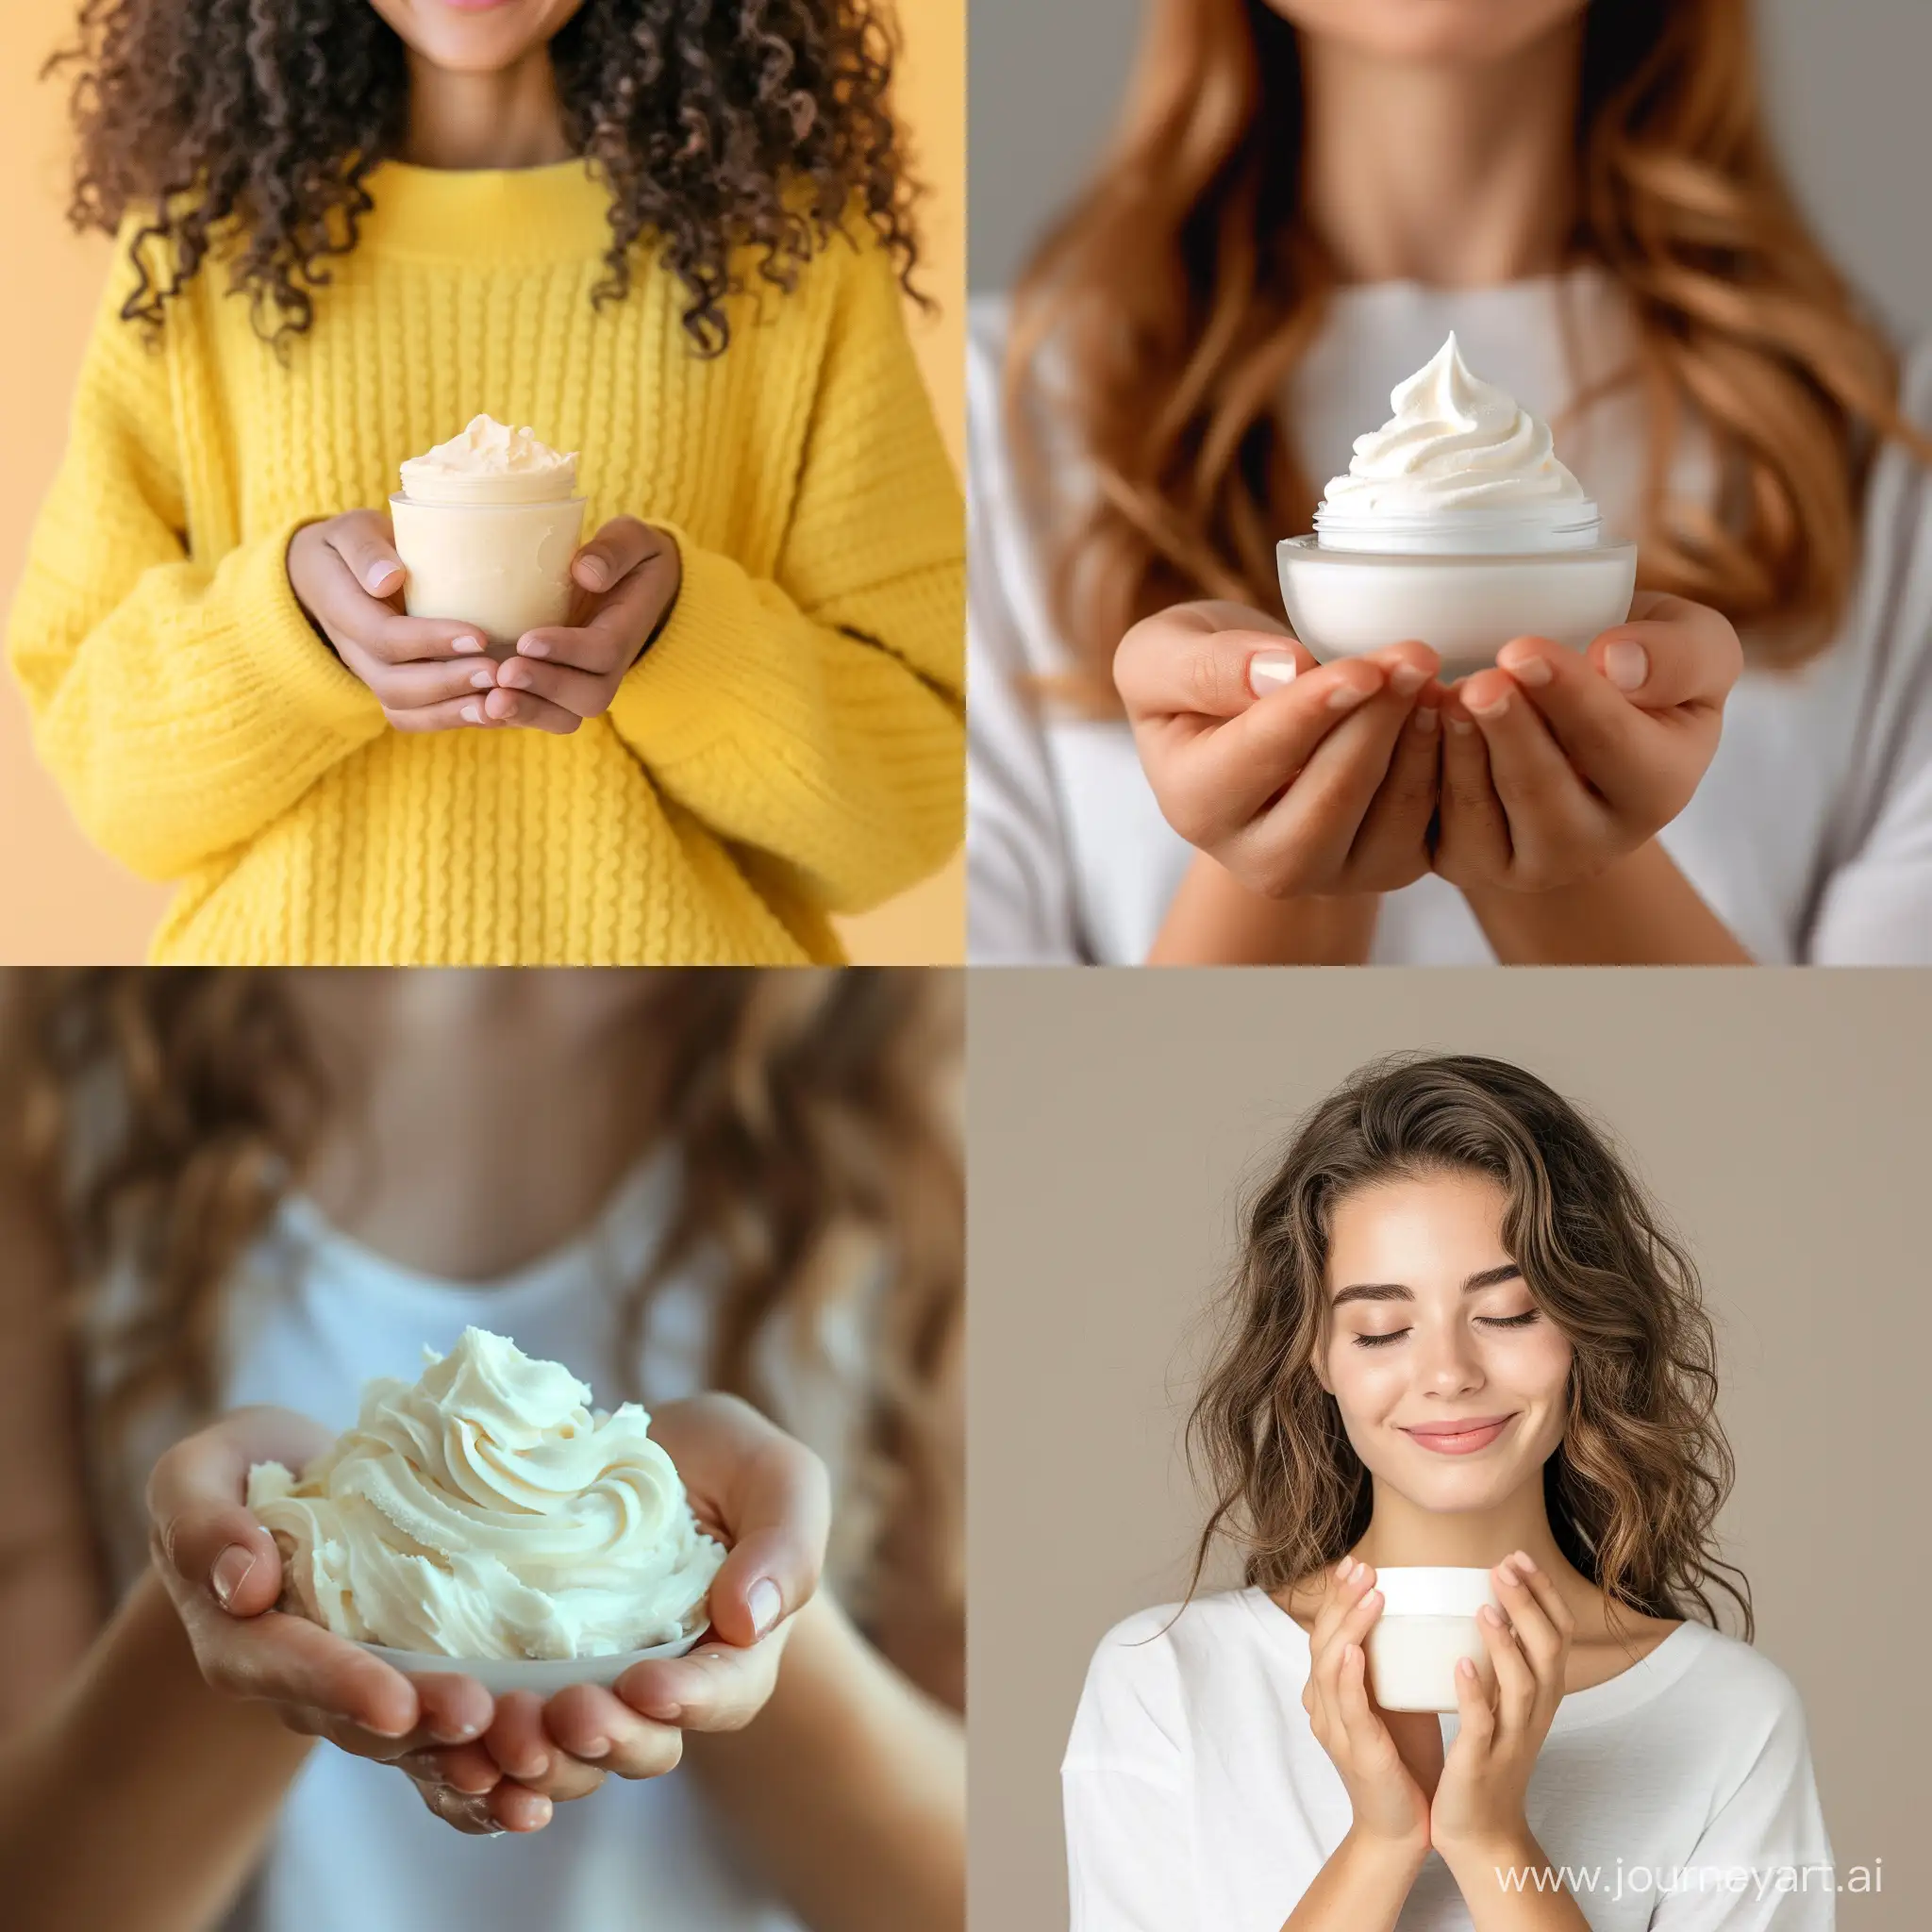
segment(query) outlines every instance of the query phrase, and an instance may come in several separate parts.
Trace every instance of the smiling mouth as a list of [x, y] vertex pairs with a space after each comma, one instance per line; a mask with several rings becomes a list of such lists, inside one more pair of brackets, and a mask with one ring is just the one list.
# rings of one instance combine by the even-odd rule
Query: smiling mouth
[[1421, 1447], [1441, 1455], [1466, 1455], [1474, 1453], [1493, 1443], [1514, 1418], [1512, 1414], [1498, 1417], [1465, 1419], [1448, 1423], [1418, 1425], [1402, 1430]]

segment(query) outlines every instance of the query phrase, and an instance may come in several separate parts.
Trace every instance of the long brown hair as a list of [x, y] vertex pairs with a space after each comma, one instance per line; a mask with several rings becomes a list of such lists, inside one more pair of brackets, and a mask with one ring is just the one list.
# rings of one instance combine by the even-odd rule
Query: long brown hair
[[[1202, 594], [1275, 609], [1274, 541], [1309, 527], [1319, 486], [1303, 472], [1279, 398], [1320, 331], [1337, 272], [1302, 212], [1303, 68], [1297, 30], [1261, 0], [1155, 0], [1127, 108], [1103, 168], [1038, 248], [1017, 287], [1007, 362], [1008, 419], [1026, 476], [1050, 440], [1068, 441], [1091, 473], [1092, 505], [1051, 532], [1051, 608], [1076, 662], [1073, 690], [1091, 708], [1115, 709], [1109, 664], [1121, 636], [1141, 616]], [[1875, 432], [1932, 460], [1932, 443], [1899, 413], [1897, 358], [1804, 221], [1776, 164], [1760, 105], [1749, 0], [1622, 0], [1587, 8], [1574, 156], [1579, 210], [1569, 256], [1607, 267], [1627, 296], [1635, 327], [1634, 366], [1575, 402], [1633, 379], [1648, 403], [1649, 439], [1640, 522], [1640, 583], [1715, 605], [1744, 630], [1755, 661], [1798, 663], [1827, 643], [1847, 602], [1858, 555], [1859, 500]], [[1710, 436], [1719, 481], [1714, 503], [1670, 494], [1672, 458], [1691, 419]], [[1051, 395], [1034, 374], [1050, 346]]]
[[[645, 1279], [631, 1287], [619, 1362], [635, 1365], [652, 1291], [700, 1254], [719, 1262], [712, 1385], [774, 1408], [758, 1365], [758, 1344], [776, 1317], [809, 1317], [883, 1276], [861, 1455], [839, 1507], [834, 1573], [860, 1616], [891, 1610], [876, 1595], [914, 1569], [924, 1603], [962, 1602], [961, 1473], [935, 1395], [961, 1348], [962, 1185], [946, 1083], [961, 1039], [957, 975], [941, 972], [659, 969], [649, 1020], [673, 1045], [663, 1125], [679, 1151], [682, 1187], [673, 1222]], [[302, 1171], [337, 1093], [277, 974], [227, 969], [97, 970], [16, 974], [19, 1036], [10, 1052], [46, 1201], [58, 1201], [76, 1322], [109, 1322], [111, 1379], [84, 1408], [89, 1452], [98, 1469], [111, 1469], [134, 1418], [164, 1400], [205, 1418], [218, 1402], [225, 1288], [237, 1260]], [[71, 1158], [105, 1073], [117, 1101], [108, 1142], [85, 1162]], [[109, 1268], [131, 1261], [141, 1293], [125, 1311], [102, 1305]]]
[[1605, 1135], [1541, 1079], [1510, 1064], [1479, 1057], [1407, 1057], [1362, 1068], [1300, 1122], [1282, 1161], [1254, 1201], [1229, 1300], [1226, 1335], [1190, 1420], [1190, 1447], [1216, 1499], [1196, 1552], [1195, 1585], [1219, 1536], [1230, 1536], [1243, 1554], [1246, 1581], [1269, 1591], [1303, 1581], [1339, 1559], [1366, 1532], [1373, 1507], [1373, 1479], [1348, 1441], [1337, 1404], [1314, 1373], [1327, 1321], [1326, 1262], [1334, 1208], [1347, 1194], [1379, 1181], [1448, 1171], [1487, 1174], [1507, 1193], [1502, 1238], [1536, 1305], [1574, 1346], [1564, 1440], [1543, 1468], [1545, 1507], [1561, 1554], [1617, 1605], [1659, 1617], [1719, 1621], [1713, 1590], [1740, 1608], [1746, 1639], [1754, 1629], [1748, 1582], [1717, 1555], [1713, 1524], [1733, 1479], [1731, 1452], [1716, 1415], [1715, 1341], [1692, 1262]]

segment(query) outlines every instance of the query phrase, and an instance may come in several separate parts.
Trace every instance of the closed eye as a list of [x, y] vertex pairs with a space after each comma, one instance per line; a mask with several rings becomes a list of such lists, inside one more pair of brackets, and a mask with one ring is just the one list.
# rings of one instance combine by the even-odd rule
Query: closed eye
[[1480, 1317], [1476, 1319], [1484, 1325], [1510, 1329], [1526, 1327], [1540, 1320], [1540, 1311], [1533, 1308], [1520, 1314], [1505, 1318]]
[[1352, 1338], [1355, 1345], [1370, 1348], [1379, 1347], [1399, 1341], [1410, 1331], [1407, 1328], [1379, 1334], [1360, 1334]]

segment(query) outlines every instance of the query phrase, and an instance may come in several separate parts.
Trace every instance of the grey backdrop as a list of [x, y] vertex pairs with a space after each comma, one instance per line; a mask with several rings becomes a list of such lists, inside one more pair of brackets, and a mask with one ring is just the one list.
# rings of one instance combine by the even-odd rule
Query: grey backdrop
[[[1760, 32], [1780, 146], [1805, 204], [1842, 264], [1905, 337], [1932, 330], [1932, 114], [1924, 98], [1932, 70], [1932, 0], [1759, 0]], [[1144, 0], [971, 0], [969, 281], [974, 291], [1005, 289], [1041, 224], [1080, 181], [1110, 125], [1136, 43]]]
[[1824, 1803], [1840, 1868], [1882, 1859], [1883, 1892], [1840, 1899], [1840, 1932], [1919, 1932], [1928, 1922], [1923, 1740], [1932, 1728], [1932, 1678], [1916, 1663], [1932, 1569], [1924, 1536], [1924, 1383], [1932, 1348], [1925, 1176], [1932, 1074], [1932, 974], [1852, 971], [1474, 970], [975, 971], [969, 981], [969, 1453], [971, 1924], [974, 1932], [1064, 1932], [1066, 1908], [1058, 1769], [1089, 1655], [1111, 1623], [1179, 1594], [1203, 1513], [1175, 1446], [1208, 1327], [1202, 1317], [1231, 1257], [1238, 1199], [1301, 1112], [1363, 1059], [1406, 1046], [1487, 1052], [1519, 1060], [1591, 1108], [1617, 1135], [1690, 1242], [1719, 1329], [1722, 1413], [1739, 1461], [1720, 1536], [1754, 1584], [1760, 1647], [1793, 1678], [1805, 1701]]

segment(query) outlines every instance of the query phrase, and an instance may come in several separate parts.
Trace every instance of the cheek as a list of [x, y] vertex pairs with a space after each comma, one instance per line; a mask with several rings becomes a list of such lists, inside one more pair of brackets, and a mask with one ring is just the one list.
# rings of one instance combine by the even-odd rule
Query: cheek
[[1324, 1358], [1328, 1383], [1345, 1421], [1353, 1416], [1370, 1419], [1386, 1410], [1406, 1390], [1407, 1377], [1401, 1364], [1401, 1347], [1385, 1350], [1363, 1349], [1344, 1338], [1332, 1342]]
[[1541, 1434], [1548, 1439], [1540, 1445], [1547, 1453], [1561, 1439], [1567, 1413], [1567, 1391], [1574, 1356], [1571, 1342], [1554, 1324], [1547, 1322], [1523, 1334], [1499, 1354], [1492, 1365], [1492, 1379], [1520, 1398], [1540, 1407], [1545, 1418]]

